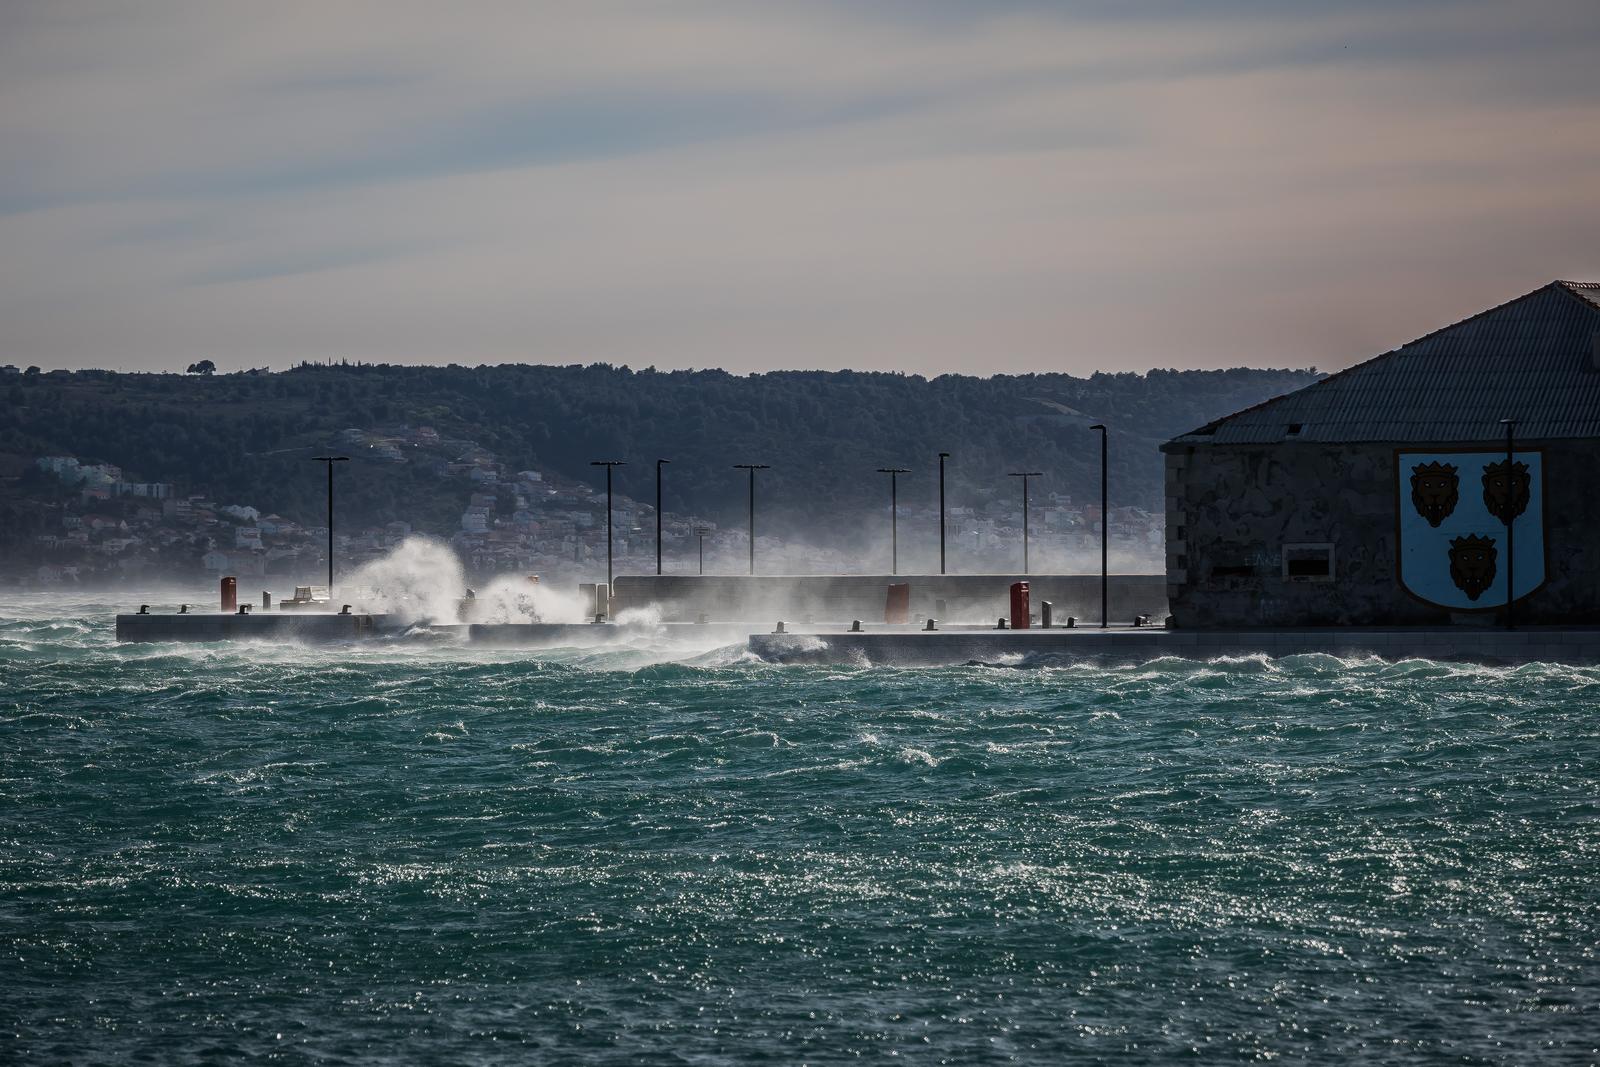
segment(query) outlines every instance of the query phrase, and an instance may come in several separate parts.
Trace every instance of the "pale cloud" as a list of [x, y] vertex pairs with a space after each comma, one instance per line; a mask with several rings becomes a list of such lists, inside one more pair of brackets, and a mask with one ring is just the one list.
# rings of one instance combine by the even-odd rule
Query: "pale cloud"
[[591, 361], [674, 366], [887, 368], [925, 373], [1351, 362], [1555, 277], [1600, 276], [1600, 228], [1588, 206], [1600, 184], [1600, 13], [1591, 2], [1530, 4], [1308, 5], [1297, 15], [1276, 4], [1181, 5], [657, 3], [558, 5], [315, 4], [10, 5], [0, 24], [0, 360], [163, 369], [208, 356], [225, 367], [336, 357], [412, 362]]

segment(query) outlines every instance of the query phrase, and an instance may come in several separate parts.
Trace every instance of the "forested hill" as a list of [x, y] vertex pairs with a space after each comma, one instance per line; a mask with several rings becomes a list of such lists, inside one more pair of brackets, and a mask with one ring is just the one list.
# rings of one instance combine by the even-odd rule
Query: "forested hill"
[[[1113, 502], [1161, 510], [1161, 441], [1222, 415], [1312, 382], [1316, 372], [1283, 370], [1158, 371], [1073, 377], [1061, 374], [923, 377], [884, 373], [798, 371], [739, 376], [716, 370], [659, 372], [606, 365], [438, 367], [307, 364], [285, 372], [159, 375], [91, 371], [9, 374], [1, 379], [0, 455], [13, 475], [39, 455], [63, 454], [122, 466], [130, 478], [174, 483], [180, 493], [200, 493], [310, 520], [321, 514], [322, 479], [306, 458], [338, 445], [343, 429], [428, 426], [491, 451], [508, 471], [532, 468], [598, 483], [591, 459], [625, 459], [616, 488], [641, 500], [653, 499], [654, 459], [671, 459], [669, 507], [731, 522], [741, 517], [746, 483], [732, 463], [763, 463], [763, 509], [819, 527], [884, 495], [879, 467], [903, 465], [902, 499], [932, 493], [937, 452], [948, 451], [951, 500], [1009, 490], [1007, 471], [1042, 470], [1036, 492], [1065, 491], [1084, 501], [1098, 495], [1097, 421], [1110, 426]], [[342, 509], [352, 521], [405, 519], [424, 529], [451, 530], [470, 489], [415, 465], [360, 454], [352, 454]]]

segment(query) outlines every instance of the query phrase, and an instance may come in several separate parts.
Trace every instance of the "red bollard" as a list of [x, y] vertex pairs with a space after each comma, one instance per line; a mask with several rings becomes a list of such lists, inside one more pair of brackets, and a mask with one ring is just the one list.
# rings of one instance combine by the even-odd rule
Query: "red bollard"
[[233, 614], [237, 609], [237, 578], [230, 576], [221, 578], [220, 591], [221, 611], [226, 614]]
[[1030, 627], [1029, 583], [1025, 581], [1014, 582], [1010, 587], [1010, 624], [1012, 629], [1025, 629]]
[[910, 587], [909, 583], [888, 584], [885, 611], [885, 624], [905, 624], [909, 622]]

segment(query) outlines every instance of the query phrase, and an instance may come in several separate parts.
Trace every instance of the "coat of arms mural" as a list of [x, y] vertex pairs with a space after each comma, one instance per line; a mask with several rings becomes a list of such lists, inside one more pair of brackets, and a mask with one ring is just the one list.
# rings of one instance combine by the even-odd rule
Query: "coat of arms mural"
[[1542, 494], [1542, 456], [1538, 451], [1516, 452], [1509, 461], [1503, 451], [1439, 453], [1407, 452], [1398, 453], [1399, 581], [1408, 592], [1429, 603], [1457, 610], [1492, 609], [1506, 604], [1507, 518], [1514, 522], [1514, 595], [1520, 599], [1542, 585], [1546, 576]]

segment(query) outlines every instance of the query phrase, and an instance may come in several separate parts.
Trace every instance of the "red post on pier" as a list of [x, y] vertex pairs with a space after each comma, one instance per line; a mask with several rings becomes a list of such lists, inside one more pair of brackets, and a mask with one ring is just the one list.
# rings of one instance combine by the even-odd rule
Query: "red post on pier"
[[885, 617], [885, 624], [907, 624], [909, 620], [910, 598], [910, 583], [894, 583], [887, 586]]
[[1010, 587], [1010, 625], [1012, 629], [1025, 629], [1030, 627], [1030, 597], [1029, 584], [1026, 580], [1013, 583]]
[[237, 578], [230, 576], [221, 578], [220, 589], [220, 610], [226, 614], [234, 614], [237, 610]]

